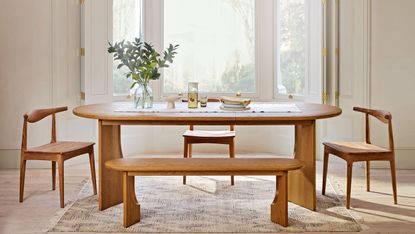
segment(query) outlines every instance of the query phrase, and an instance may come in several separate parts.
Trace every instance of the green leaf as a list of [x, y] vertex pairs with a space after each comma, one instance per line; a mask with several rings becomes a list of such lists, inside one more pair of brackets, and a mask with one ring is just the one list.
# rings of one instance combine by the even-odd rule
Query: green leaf
[[131, 90], [138, 82], [133, 82], [131, 86], [130, 87]]
[[109, 43], [108, 53], [113, 53], [114, 61], [120, 61], [120, 63], [117, 67], [118, 70], [125, 66], [131, 71], [126, 74], [126, 77], [132, 79], [134, 85], [138, 82], [147, 82], [150, 80], [155, 80], [159, 79], [161, 75], [159, 71], [162, 68], [167, 68], [172, 63], [177, 53], [176, 51], [179, 46], [170, 44], [162, 54], [156, 51], [151, 43], [147, 42], [143, 42], [140, 38], [136, 38], [132, 41], [127, 41], [123, 40], [120, 42], [116, 42], [113, 44]]

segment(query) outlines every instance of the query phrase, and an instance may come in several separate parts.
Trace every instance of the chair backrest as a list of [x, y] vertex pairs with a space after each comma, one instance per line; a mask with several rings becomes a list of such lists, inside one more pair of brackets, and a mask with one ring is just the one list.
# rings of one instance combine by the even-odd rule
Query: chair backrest
[[[208, 100], [206, 101], [211, 102], [220, 102], [220, 99], [218, 98], [208, 98]], [[230, 131], [234, 131], [234, 125], [229, 125], [229, 127]], [[189, 130], [193, 131], [194, 129], [194, 125], [189, 125]]]
[[22, 141], [21, 150], [23, 151], [27, 149], [27, 124], [30, 123], [35, 123], [49, 116], [50, 115], [52, 115], [52, 124], [51, 139], [51, 143], [56, 142], [56, 119], [55, 115], [56, 113], [65, 111], [69, 108], [65, 107], [59, 107], [57, 108], [39, 109], [33, 110], [29, 112], [24, 115], [24, 119], [22, 137]]
[[365, 114], [365, 139], [366, 143], [371, 144], [370, 132], [370, 128], [369, 117], [372, 116], [376, 118], [380, 121], [386, 124], [388, 124], [389, 142], [389, 149], [390, 151], [394, 151], [394, 142], [392, 126], [392, 116], [390, 112], [388, 112], [390, 111], [369, 109], [360, 107], [354, 107], [353, 110], [359, 112], [361, 112]]

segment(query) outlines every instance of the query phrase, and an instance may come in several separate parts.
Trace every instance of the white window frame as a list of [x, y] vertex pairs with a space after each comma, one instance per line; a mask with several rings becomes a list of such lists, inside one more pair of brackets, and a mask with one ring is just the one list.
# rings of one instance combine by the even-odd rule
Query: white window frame
[[[146, 38], [154, 44], [157, 49], [161, 51], [165, 49], [163, 48], [164, 42], [164, 29], [163, 25], [164, 21], [164, 0], [144, 0], [145, 13], [144, 16], [145, 17], [144, 22], [151, 22], [151, 25], [145, 24], [148, 27], [145, 27], [145, 33], [148, 37]], [[258, 49], [259, 48], [257, 39], [259, 33], [258, 26], [258, 7], [262, 1], [255, 1], [256, 14], [255, 15], [255, 81], [255, 92], [248, 92], [250, 93], [241, 92], [242, 96], [251, 98], [256, 99], [260, 99], [260, 84], [261, 86], [260, 72], [257, 66], [258, 66], [260, 53]], [[155, 98], [158, 97], [167, 96], [177, 94], [173, 93], [164, 92], [164, 76], [162, 75], [160, 79], [156, 81], [152, 81], [153, 85], [152, 86], [155, 94]], [[235, 95], [235, 93], [220, 93], [217, 92], [213, 93], [208, 93], [209, 97], [218, 97], [226, 95]], [[273, 1], [267, 0], [265, 1], [273, 3], [271, 2]]]
[[[255, 26], [255, 52], [256, 56], [255, 61], [256, 89], [255, 93], [242, 93], [242, 96], [249, 97], [256, 101], [304, 101], [321, 102], [322, 93], [322, 81], [323, 63], [322, 50], [323, 46], [321, 33], [322, 23], [322, 13], [321, 0], [306, 0], [308, 11], [308, 20], [307, 33], [306, 39], [307, 43], [306, 70], [306, 78], [305, 82], [304, 95], [292, 95], [291, 99], [289, 94], [279, 94], [277, 88], [278, 80], [277, 64], [276, 62], [278, 58], [277, 25], [276, 9], [278, 0], [263, 0], [259, 1], [255, 1], [256, 5]], [[143, 13], [144, 37], [146, 41], [151, 41], [157, 50], [163, 50], [163, 29], [162, 25], [164, 21], [163, 17], [164, 13], [163, 4], [163, 0], [143, 0]], [[94, 1], [94, 6], [87, 1], [84, 19], [86, 27], [83, 40], [89, 40], [93, 35], [86, 29], [95, 27], [99, 28], [106, 27], [109, 36], [105, 38], [95, 37], [93, 41], [99, 40], [107, 42], [112, 42], [112, 0]], [[111, 100], [115, 101], [128, 100], [128, 96], [124, 95], [114, 95], [112, 87], [113, 80], [112, 63], [112, 55], [108, 55], [108, 64], [91, 64], [85, 63], [86, 71], [96, 66], [100, 70], [104, 66], [108, 68], [108, 87], [103, 92], [107, 94], [103, 96], [99, 96], [91, 92], [89, 87], [84, 88], [87, 99], [92, 100], [87, 103]], [[95, 10], [96, 5], [104, 5], [108, 6], [108, 12], [104, 12], [100, 13], [104, 20], [105, 14], [108, 20], [106, 25], [101, 25], [102, 21], [91, 21], [92, 17], [91, 13]], [[168, 93], [163, 93], [163, 76], [159, 80], [151, 82], [155, 101], [160, 101], [162, 96], [169, 95]], [[86, 60], [95, 61], [94, 57], [103, 56], [102, 53], [94, 52], [90, 53], [90, 46], [93, 44], [86, 43]], [[88, 73], [84, 74], [85, 79], [81, 82], [88, 84], [93, 80], [97, 79], [102, 80], [102, 77], [97, 77]], [[225, 95], [225, 93], [212, 93], [208, 96], [218, 96]], [[226, 95], [235, 95], [232, 93], [226, 93]]]
[[280, 11], [279, 6], [281, 0], [275, 0], [275, 3], [273, 7], [276, 16], [274, 20], [274, 42], [275, 40], [274, 49], [275, 63], [276, 69], [273, 70], [275, 71], [274, 78], [275, 82], [274, 89], [275, 93], [274, 94], [274, 99], [278, 100], [289, 101], [304, 101], [305, 99], [304, 97], [306, 92], [306, 88], [310, 78], [308, 62], [310, 58], [309, 44], [310, 34], [309, 26], [310, 20], [310, 8], [309, 6], [310, 4], [308, 0], [305, 0], [306, 15], [305, 16], [306, 29], [305, 42], [306, 40], [305, 51], [306, 55], [305, 56], [305, 76], [303, 94], [281, 93], [280, 94], [278, 86], [281, 78], [278, 70], [280, 66], [279, 60], [280, 58], [280, 45], [279, 38], [280, 24], [278, 15]]

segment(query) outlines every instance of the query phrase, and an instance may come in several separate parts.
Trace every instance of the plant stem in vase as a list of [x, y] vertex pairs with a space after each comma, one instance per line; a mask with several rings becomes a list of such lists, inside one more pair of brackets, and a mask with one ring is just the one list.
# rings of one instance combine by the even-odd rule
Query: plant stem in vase
[[153, 107], [153, 95], [151, 87], [150, 88], [149, 84], [142, 84], [140, 83], [134, 93], [134, 105], [136, 109], [148, 109]]
[[108, 52], [114, 54], [114, 61], [121, 61], [117, 68], [127, 67], [129, 71], [126, 74], [126, 78], [131, 78], [133, 82], [131, 88], [132, 90], [137, 84], [138, 86], [134, 93], [134, 104], [135, 108], [144, 108], [142, 109], [152, 108], [153, 104], [153, 95], [149, 83], [152, 80], [158, 80], [161, 75], [160, 70], [163, 68], [168, 68], [170, 63], [171, 65], [177, 52], [176, 51], [179, 45], [173, 46], [171, 43], [168, 48], [161, 54], [157, 52], [152, 44], [146, 42], [142, 42], [138, 37], [133, 42], [127, 41], [116, 42], [113, 46], [110, 42]]

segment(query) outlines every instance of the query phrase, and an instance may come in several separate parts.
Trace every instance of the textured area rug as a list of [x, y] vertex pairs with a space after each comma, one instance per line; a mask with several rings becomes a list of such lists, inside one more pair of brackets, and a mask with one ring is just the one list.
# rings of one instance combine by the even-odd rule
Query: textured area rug
[[[123, 209], [122, 204], [110, 208], [104, 211], [99, 211], [97, 196], [92, 196], [91, 186], [88, 182], [81, 191], [78, 199], [66, 209], [49, 232], [85, 232], [152, 233], [228, 233], [236, 232], [249, 233], [294, 232], [314, 232], [343, 231], [354, 232], [362, 230], [358, 216], [345, 208], [329, 181], [327, 188], [327, 196], [321, 196], [318, 190], [317, 211], [314, 212], [294, 204], [289, 203], [289, 227], [285, 228], [270, 221], [270, 206], [275, 194], [275, 177], [249, 177], [237, 176], [235, 180], [235, 186], [230, 186], [230, 177], [188, 177], [188, 185], [182, 185], [181, 177], [136, 177], [136, 191], [138, 200], [141, 205], [141, 222], [127, 228], [122, 227]], [[322, 183], [317, 180], [318, 186]]]

